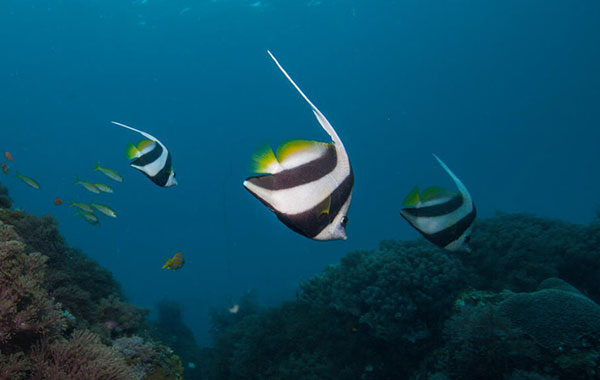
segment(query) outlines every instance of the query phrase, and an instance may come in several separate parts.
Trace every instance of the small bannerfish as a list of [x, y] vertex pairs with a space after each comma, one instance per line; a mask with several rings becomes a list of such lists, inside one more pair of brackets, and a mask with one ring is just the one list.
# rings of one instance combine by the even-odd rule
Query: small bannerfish
[[248, 191], [275, 213], [279, 220], [295, 232], [315, 240], [346, 240], [347, 215], [352, 197], [354, 178], [349, 159], [343, 144], [334, 129], [325, 117], [295, 83], [271, 53], [268, 53], [285, 76], [310, 106], [322, 128], [327, 132], [332, 139], [331, 143], [301, 140], [289, 141], [278, 148], [276, 157], [270, 146], [262, 149], [253, 156], [255, 172], [267, 174], [247, 178], [243, 184]]
[[166, 269], [175, 270], [179, 269], [183, 266], [185, 262], [184, 263], [183, 255], [180, 253], [175, 253], [173, 257], [168, 259], [164, 265], [163, 265], [162, 269]]
[[5, 151], [4, 154], [7, 160], [9, 161], [13, 161], [13, 157], [12, 157], [11, 153], [10, 153], [7, 151]]
[[93, 193], [98, 194], [100, 193], [100, 190], [93, 184], [87, 181], [82, 181], [78, 178], [77, 177], [75, 184], [76, 185], [80, 185], [88, 191]]
[[133, 160], [129, 165], [143, 173], [153, 182], [159, 186], [166, 187], [177, 185], [177, 182], [173, 168], [171, 154], [167, 149], [158, 139], [147, 133], [118, 122], [112, 121], [113, 124], [126, 128], [139, 133], [147, 139], [139, 142], [137, 146], [130, 143], [127, 148], [126, 152], [128, 159]]
[[123, 178], [122, 177], [119, 173], [114, 170], [106, 168], [100, 166], [99, 162], [97, 162], [96, 167], [93, 171], [99, 171], [104, 175], [109, 178], [117, 182], [123, 182]]
[[22, 175], [18, 173], [15, 176], [15, 177], [20, 179], [26, 184], [36, 189], [40, 189], [40, 186], [37, 181], [36, 182], [33, 178]]
[[228, 310], [231, 314], [236, 314], [239, 310], [239, 304], [234, 304], [236, 305], [232, 305]]
[[99, 183], [95, 183], [94, 186], [100, 190], [100, 192], [107, 193], [114, 193], [114, 190], [109, 186], [105, 184]]
[[60, 198], [56, 198], [53, 202], [55, 206], [59, 206], [63, 204], [63, 200]]
[[105, 205], [95, 203], [91, 203], [91, 206], [95, 208], [100, 212], [105, 215], [109, 217], [116, 218], [117, 216], [115, 212], [109, 207]]
[[70, 203], [69, 207], [75, 207], [82, 211], [88, 212], [89, 213], [93, 213], [93, 208], [89, 205], [85, 203], [79, 203], [71, 201], [71, 205]]
[[458, 193], [446, 190], [440, 187], [429, 187], [419, 194], [419, 190], [416, 186], [404, 199], [403, 205], [408, 207], [401, 209], [400, 214], [429, 241], [442, 248], [452, 251], [470, 251], [469, 243], [473, 223], [476, 217], [476, 209], [470, 194], [465, 186], [445, 164], [445, 163], [434, 154], [437, 161], [453, 180], [459, 191]]
[[77, 215], [81, 217], [87, 222], [93, 225], [94, 225], [98, 226], [100, 223], [98, 218], [93, 212], [89, 212], [81, 210], [79, 210], [76, 215]]

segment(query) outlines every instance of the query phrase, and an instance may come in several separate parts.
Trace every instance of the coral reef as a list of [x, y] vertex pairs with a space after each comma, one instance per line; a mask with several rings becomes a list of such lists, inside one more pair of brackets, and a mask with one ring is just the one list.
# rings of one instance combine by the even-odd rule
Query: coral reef
[[552, 279], [552, 286], [559, 286], [554, 288], [549, 288], [549, 282], [543, 283], [543, 288], [537, 291], [529, 293], [519, 293], [512, 295], [499, 304], [499, 312], [507, 318], [516, 326], [534, 339], [537, 344], [549, 350], [562, 351], [580, 347], [590, 340], [600, 338], [600, 306], [583, 295], [570, 285], [556, 279]]
[[9, 197], [8, 190], [5, 186], [0, 183], [0, 208], [4, 208], [8, 209], [12, 207], [12, 199]]
[[[58, 232], [56, 221], [51, 216], [40, 217], [13, 210], [0, 208], [0, 379], [95, 380], [119, 380], [123, 379], [150, 380], [180, 380], [183, 369], [181, 362], [171, 349], [163, 344], [151, 341], [141, 344], [144, 354], [133, 358], [125, 352], [123, 342], [117, 338], [147, 331], [145, 317], [147, 312], [125, 302], [119, 286], [108, 272], [78, 250], [68, 247]], [[137, 360], [143, 356], [145, 361]]]
[[203, 372], [209, 379], [349, 379], [409, 379], [413, 380], [488, 379], [509, 380], [532, 379], [600, 379], [600, 312], [600, 223], [596, 221], [587, 226], [523, 215], [501, 215], [477, 222], [471, 240], [472, 252], [455, 254], [443, 251], [424, 242], [403, 242], [383, 241], [378, 250], [350, 252], [338, 265], [328, 266], [322, 273], [303, 283], [295, 301], [286, 302], [277, 308], [265, 309], [254, 305], [251, 312], [240, 315], [228, 315], [226, 309], [211, 312], [214, 348], [204, 351]]

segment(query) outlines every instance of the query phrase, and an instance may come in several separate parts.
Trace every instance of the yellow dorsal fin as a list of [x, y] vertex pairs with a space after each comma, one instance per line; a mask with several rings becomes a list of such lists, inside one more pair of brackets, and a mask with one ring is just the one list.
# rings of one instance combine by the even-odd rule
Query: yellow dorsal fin
[[279, 163], [270, 145], [264, 143], [252, 156], [252, 161], [251, 170], [256, 173], [260, 173], [273, 174], [281, 170]]
[[126, 151], [126, 155], [129, 160], [139, 157], [141, 154], [140, 152], [134, 144], [130, 143], [127, 146]]
[[424, 202], [444, 198], [448, 198], [454, 196], [456, 193], [443, 188], [438, 186], [431, 186], [422, 191], [421, 196], [421, 202]]
[[143, 153], [145, 149], [146, 149], [149, 147], [154, 145], [155, 143], [156, 142], [146, 139], [145, 139], [138, 142], [137, 147], [138, 150]]
[[402, 203], [403, 206], [408, 207], [413, 207], [417, 205], [420, 201], [419, 193], [419, 189], [416, 185], [407, 195], [404, 199]]
[[277, 157], [279, 162], [283, 163], [291, 158], [300, 154], [308, 154], [307, 156], [310, 156], [310, 159], [307, 157], [307, 162], [320, 156], [327, 148], [329, 144], [321, 142], [309, 140], [290, 140], [280, 145], [277, 150]]

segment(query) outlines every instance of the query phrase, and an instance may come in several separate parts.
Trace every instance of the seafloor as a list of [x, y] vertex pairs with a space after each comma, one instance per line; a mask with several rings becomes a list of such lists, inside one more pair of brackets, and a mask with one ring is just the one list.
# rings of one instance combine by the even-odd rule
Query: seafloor
[[349, 252], [340, 262], [301, 284], [296, 299], [275, 308], [262, 308], [251, 291], [242, 299], [237, 314], [218, 309], [211, 312], [213, 347], [199, 348], [182, 320], [179, 305], [166, 301], [158, 305], [158, 321], [147, 320], [147, 311], [127, 303], [113, 276], [81, 251], [66, 245], [52, 216], [39, 217], [11, 209], [12, 203], [5, 187], [0, 185], [0, 379], [96, 380], [105, 379], [241, 379], [272, 380], [497, 379], [600, 379], [600, 250], [600, 218], [586, 226], [520, 214], [501, 214], [476, 222], [471, 242], [472, 253], [448, 253], [425, 242], [382, 241], [377, 250]]

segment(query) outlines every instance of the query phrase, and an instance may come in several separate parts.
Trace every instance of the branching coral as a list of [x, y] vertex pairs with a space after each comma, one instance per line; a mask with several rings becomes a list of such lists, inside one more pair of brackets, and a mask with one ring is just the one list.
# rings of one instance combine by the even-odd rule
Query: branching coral
[[98, 336], [87, 330], [76, 330], [69, 340], [63, 339], [52, 342], [43, 342], [34, 348], [30, 357], [31, 363], [31, 379], [58, 380], [138, 380], [136, 372], [126, 364], [124, 356], [116, 349], [103, 345]]
[[0, 243], [0, 347], [3, 353], [14, 353], [26, 349], [32, 342], [45, 337], [52, 337], [60, 334], [65, 324], [60, 307], [50, 299], [46, 291], [42, 286], [45, 267], [46, 257], [38, 253], [25, 254], [25, 247], [11, 227], [0, 222], [0, 235], [2, 239]]
[[330, 266], [320, 275], [302, 284], [301, 301], [330, 307], [340, 312], [353, 316], [370, 327], [375, 337], [390, 341], [401, 339], [413, 342], [428, 337], [431, 333], [431, 328], [438, 326], [462, 284], [460, 279], [461, 267], [459, 262], [437, 248], [419, 243], [408, 243], [383, 241], [379, 250], [370, 252], [364, 251], [353, 252], [344, 257], [339, 266]]

